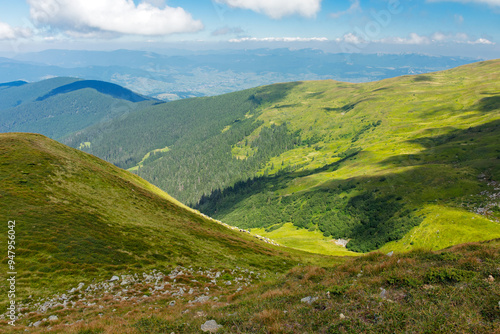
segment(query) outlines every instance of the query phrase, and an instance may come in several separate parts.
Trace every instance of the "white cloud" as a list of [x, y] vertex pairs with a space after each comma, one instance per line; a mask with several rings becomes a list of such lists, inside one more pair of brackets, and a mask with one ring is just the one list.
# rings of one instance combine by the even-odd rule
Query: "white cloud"
[[480, 38], [473, 41], [466, 33], [446, 34], [439, 32], [437, 32], [429, 36], [421, 36], [415, 33], [410, 34], [409, 38], [395, 37], [391, 37], [373, 41], [374, 42], [392, 44], [411, 44], [415, 45], [430, 44], [476, 44], [491, 45], [495, 45], [495, 43], [485, 38]]
[[351, 5], [347, 10], [330, 14], [331, 17], [336, 18], [346, 14], [351, 14], [358, 11], [361, 11], [360, 0], [349, 0], [351, 1]]
[[175, 8], [166, 6], [160, 8], [154, 5], [161, 5], [164, 1], [152, 0], [144, 1], [137, 5], [131, 0], [26, 0], [30, 6], [30, 13], [32, 21], [37, 25], [77, 32], [101, 31], [113, 33], [145, 35], [162, 35], [186, 32], [196, 32], [203, 28], [201, 21], [194, 20], [190, 14], [180, 7]]
[[285, 16], [296, 14], [306, 17], [314, 17], [320, 10], [322, 0], [214, 0], [217, 2], [226, 4], [233, 8], [239, 8], [252, 10], [259, 13], [263, 13], [274, 19], [278, 19]]
[[490, 45], [494, 45], [497, 44], [487, 39], [481, 38], [480, 38], [475, 41], [467, 41], [468, 44], [481, 44]]
[[425, 36], [421, 36], [416, 33], [410, 33], [410, 34], [409, 38], [395, 37], [384, 38], [384, 39], [373, 41], [376, 42], [391, 44], [398, 44], [417, 45], [428, 44], [432, 41], [427, 37]]
[[312, 37], [308, 38], [298, 37], [267, 37], [263, 38], [247, 37], [243, 37], [245, 38], [231, 39], [230, 38], [229, 42], [237, 43], [244, 42], [297, 42], [312, 42], [310, 41], [323, 42], [328, 41], [328, 39], [324, 37]]
[[26, 38], [31, 36], [32, 35], [32, 31], [30, 29], [13, 27], [6, 23], [2, 22], [0, 22], [0, 40], [12, 40], [20, 38]]
[[500, 0], [426, 0], [429, 2], [445, 2], [443, 1], [450, 2], [470, 3], [475, 3], [484, 4], [492, 6], [500, 6]]
[[340, 38], [338, 38], [337, 37], [336, 42], [338, 42], [353, 44], [359, 44], [366, 43], [366, 42], [363, 38], [356, 35], [352, 33], [348, 33], [346, 34]]

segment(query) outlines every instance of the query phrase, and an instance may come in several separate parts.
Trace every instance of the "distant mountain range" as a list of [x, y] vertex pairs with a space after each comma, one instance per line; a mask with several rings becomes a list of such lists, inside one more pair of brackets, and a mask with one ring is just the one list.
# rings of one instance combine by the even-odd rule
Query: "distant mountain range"
[[394, 55], [390, 54], [334, 54], [312, 49], [295, 50], [283, 49], [257, 49], [244, 51], [232, 50], [197, 52], [183, 51], [173, 51], [167, 54], [140, 51], [120, 50], [110, 52], [66, 50], [49, 50], [35, 53], [19, 54], [14, 59], [0, 58], [0, 81], [13, 81], [22, 80], [33, 82], [52, 77], [75, 77], [90, 80], [100, 80], [112, 82], [142, 94], [166, 100], [172, 100], [189, 97], [217, 95], [272, 83], [306, 80], [332, 79], [340, 81], [357, 82], [372, 81], [409, 74], [415, 74], [447, 69], [478, 60], [468, 58], [450, 57], [439, 57], [415, 54]]

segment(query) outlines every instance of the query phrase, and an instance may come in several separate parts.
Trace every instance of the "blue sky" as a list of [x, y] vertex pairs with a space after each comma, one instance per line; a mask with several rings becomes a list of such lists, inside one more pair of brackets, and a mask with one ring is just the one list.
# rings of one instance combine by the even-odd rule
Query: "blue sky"
[[107, 50], [120, 48], [161, 50], [171, 48], [203, 49], [234, 48], [317, 48], [332, 52], [386, 52], [390, 53], [411, 52], [484, 58], [500, 58], [500, 0], [264, 0], [30, 0], [22, 1], [0, 0], [0, 54], [7, 54], [56, 48], [71, 49], [94, 49]]

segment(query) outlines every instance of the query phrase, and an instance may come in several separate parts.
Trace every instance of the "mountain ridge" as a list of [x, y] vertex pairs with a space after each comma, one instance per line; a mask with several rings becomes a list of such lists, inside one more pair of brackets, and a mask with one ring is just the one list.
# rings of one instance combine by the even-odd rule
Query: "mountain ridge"
[[[298, 82], [266, 86], [216, 97], [179, 101], [139, 111], [108, 127], [97, 127], [68, 139], [67, 143], [77, 148], [82, 142], [91, 142], [92, 146], [83, 149], [99, 156], [103, 156], [125, 168], [135, 167], [138, 174], [154, 182], [182, 201], [193, 205], [204, 195], [197, 209], [224, 222], [246, 228], [268, 228], [289, 222], [299, 227], [319, 230], [327, 236], [353, 240], [350, 247], [358, 251], [372, 250], [410, 235], [411, 231], [432, 221], [426, 208], [436, 201], [453, 217], [472, 211], [473, 204], [464, 197], [471, 195], [478, 206], [487, 205], [488, 199], [480, 194], [483, 187], [496, 192], [475, 176], [486, 172], [489, 180], [498, 182], [500, 172], [497, 167], [497, 130], [499, 117], [497, 103], [499, 59], [466, 65], [446, 71], [387, 79], [377, 82], [357, 84], [329, 81]], [[455, 233], [449, 225], [447, 238], [452, 244], [444, 244], [437, 234], [426, 237], [427, 243], [405, 239], [404, 249], [412, 249], [417, 245], [436, 249], [465, 241], [462, 237], [463, 231]], [[481, 230], [479, 240], [495, 236], [499, 232], [497, 211], [488, 209], [486, 215], [474, 216], [489, 227]], [[135, 141], [127, 139], [130, 133], [144, 133], [147, 128], [150, 134]], [[268, 178], [259, 189], [254, 187], [259, 177]], [[333, 205], [330, 211], [320, 210], [321, 202]], [[390, 216], [384, 218], [382, 208], [392, 208]], [[177, 134], [176, 121], [186, 126]], [[382, 227], [386, 222], [402, 228]], [[116, 150], [116, 146], [122, 147], [122, 154]], [[380, 234], [367, 232], [385, 230]], [[147, 117], [156, 119], [154, 125]], [[437, 180], [449, 180], [443, 184]], [[149, 157], [142, 161], [149, 151]]]

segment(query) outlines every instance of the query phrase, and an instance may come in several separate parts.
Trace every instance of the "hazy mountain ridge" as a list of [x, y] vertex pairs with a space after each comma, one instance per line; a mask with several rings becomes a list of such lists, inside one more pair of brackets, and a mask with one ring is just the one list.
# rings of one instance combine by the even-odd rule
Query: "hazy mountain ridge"
[[452, 57], [439, 57], [415, 54], [334, 54], [312, 49], [295, 50], [283, 49], [256, 49], [254, 50], [230, 50], [197, 52], [191, 51], [171, 51], [167, 54], [141, 51], [119, 50], [108, 52], [97, 51], [51, 50], [35, 53], [19, 54], [10, 62], [0, 63], [0, 76], [6, 80], [20, 80], [37, 81], [52, 76], [68, 76], [113, 82], [139, 93], [167, 100], [198, 96], [212, 96], [273, 83], [306, 80], [332, 79], [342, 81], [365, 82], [408, 74], [415, 74], [450, 68], [475, 61], [476, 59]]

